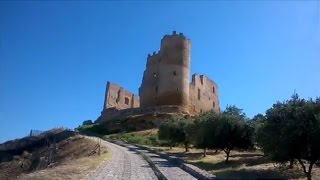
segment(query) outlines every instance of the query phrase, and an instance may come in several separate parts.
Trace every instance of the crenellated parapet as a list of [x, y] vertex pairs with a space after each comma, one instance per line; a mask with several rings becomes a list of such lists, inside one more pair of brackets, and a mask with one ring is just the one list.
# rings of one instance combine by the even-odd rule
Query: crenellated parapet
[[161, 58], [160, 51], [156, 52], [155, 50], [152, 54], [148, 54], [147, 61], [146, 65], [148, 66], [150, 65], [157, 64], [159, 63]]
[[171, 35], [164, 35], [162, 39], [161, 40], [161, 41], [169, 39], [173, 37], [178, 38], [185, 39], [183, 40], [188, 40], [189, 42], [189, 39], [182, 33], [178, 33], [175, 31], [173, 31]]

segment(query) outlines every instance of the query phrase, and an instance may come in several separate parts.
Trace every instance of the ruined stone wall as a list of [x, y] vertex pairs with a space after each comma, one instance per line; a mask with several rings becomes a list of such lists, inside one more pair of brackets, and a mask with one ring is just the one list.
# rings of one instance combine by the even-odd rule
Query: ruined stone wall
[[104, 103], [103, 110], [110, 108], [120, 109], [135, 108], [140, 106], [140, 104], [139, 97], [133, 94], [119, 86], [115, 84], [108, 81], [106, 86], [105, 97]]
[[193, 76], [192, 74], [192, 80], [190, 84], [190, 95], [189, 93], [190, 99], [190, 108], [189, 112], [194, 114], [195, 113], [203, 112], [211, 110], [214, 110], [215, 112], [219, 112], [219, 111], [218, 88], [215, 82], [214, 82], [207, 77], [203, 75], [198, 75], [194, 74]]
[[141, 107], [173, 105], [181, 106], [185, 111], [189, 111], [189, 77], [190, 71], [189, 67], [190, 63], [190, 41], [182, 33], [178, 34], [174, 31], [172, 35], [165, 35], [161, 41], [160, 51], [157, 53], [154, 52], [152, 55], [148, 55], [146, 69], [144, 72], [142, 83], [139, 89], [139, 92]]

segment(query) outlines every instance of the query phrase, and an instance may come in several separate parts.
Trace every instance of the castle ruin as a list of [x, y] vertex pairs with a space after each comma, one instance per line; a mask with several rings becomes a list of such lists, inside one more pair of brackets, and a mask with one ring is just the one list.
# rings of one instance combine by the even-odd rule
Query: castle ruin
[[142, 82], [139, 91], [139, 96], [133, 94], [113, 83], [107, 81], [104, 103], [102, 113], [96, 122], [101, 122], [114, 119], [119, 119], [134, 115], [140, 115], [153, 113], [164, 114], [183, 114], [194, 115], [200, 112], [212, 110], [219, 112], [218, 87], [214, 81], [203, 75], [193, 74], [190, 82], [190, 49], [191, 44], [190, 40], [181, 33], [177, 34], [174, 30], [172, 35], [166, 35], [162, 38], [159, 51], [148, 55], [147, 59], [146, 68], [143, 74]]

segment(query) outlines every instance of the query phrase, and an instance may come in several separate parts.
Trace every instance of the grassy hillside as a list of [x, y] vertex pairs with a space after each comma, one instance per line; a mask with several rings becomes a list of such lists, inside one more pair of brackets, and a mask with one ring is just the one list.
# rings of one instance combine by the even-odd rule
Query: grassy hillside
[[117, 133], [121, 131], [120, 125], [122, 121], [118, 120], [115, 120], [113, 121], [106, 122], [99, 124], [83, 125], [76, 128], [76, 130], [83, 134], [99, 136], [102, 136], [108, 134]]
[[143, 145], [153, 146], [157, 146], [161, 145], [161, 141], [158, 140], [158, 129], [153, 129], [149, 130], [140, 131], [125, 133], [125, 132], [103, 136], [107, 139], [119, 140], [124, 141], [131, 143]]
[[[74, 179], [73, 177], [77, 177], [76, 179], [78, 179], [86, 174], [90, 170], [95, 168], [102, 160], [106, 158], [108, 154], [106, 148], [101, 146], [100, 150], [101, 154], [100, 156], [93, 152], [98, 143], [94, 141], [66, 130], [60, 129], [59, 130], [55, 129], [54, 131], [48, 131], [38, 136], [19, 139], [6, 143], [1, 150], [2, 156], [0, 163], [0, 179]], [[50, 142], [52, 139], [55, 143]]]

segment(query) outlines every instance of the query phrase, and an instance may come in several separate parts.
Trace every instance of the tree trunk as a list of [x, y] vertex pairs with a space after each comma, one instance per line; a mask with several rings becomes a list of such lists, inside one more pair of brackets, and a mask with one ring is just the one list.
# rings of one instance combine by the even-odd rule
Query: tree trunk
[[314, 163], [315, 162], [311, 161], [307, 172], [306, 167], [301, 159], [298, 159], [299, 163], [300, 163], [307, 178], [307, 180], [311, 180], [312, 178], [311, 171], [312, 173], [312, 168], [314, 164]]
[[188, 142], [185, 142], [185, 151], [188, 152], [189, 152], [189, 151], [188, 144], [189, 146]]
[[307, 172], [306, 174], [307, 178], [307, 180], [312, 180], [311, 176], [311, 172]]
[[305, 175], [307, 175], [307, 179], [310, 180], [311, 180], [312, 176], [311, 172], [312, 174], [312, 168], [314, 164], [314, 162], [310, 162], [310, 163], [307, 174]]
[[206, 148], [204, 148], [203, 151], [203, 157], [206, 157]]
[[218, 149], [216, 149], [215, 152], [216, 154], [218, 151]]
[[226, 159], [226, 161], [224, 162], [228, 163], [229, 161], [230, 150], [231, 151], [230, 149], [225, 149], [227, 150], [224, 150], [227, 156]]
[[226, 164], [227, 163], [229, 162], [229, 156], [230, 152], [227, 152]]
[[292, 159], [288, 162], [290, 162], [289, 167], [289, 169], [292, 169], [293, 168], [294, 160]]

